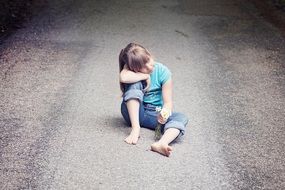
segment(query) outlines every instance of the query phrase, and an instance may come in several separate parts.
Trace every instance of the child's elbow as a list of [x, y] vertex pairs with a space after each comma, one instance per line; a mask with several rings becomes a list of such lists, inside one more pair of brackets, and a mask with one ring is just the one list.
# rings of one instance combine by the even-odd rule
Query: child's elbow
[[125, 83], [126, 81], [125, 77], [120, 73], [119, 78], [119, 80], [121, 83]]

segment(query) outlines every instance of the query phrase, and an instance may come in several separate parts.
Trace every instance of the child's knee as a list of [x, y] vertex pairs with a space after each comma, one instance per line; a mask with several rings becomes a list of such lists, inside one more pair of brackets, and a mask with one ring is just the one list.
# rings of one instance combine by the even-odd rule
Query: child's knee
[[182, 123], [186, 128], [186, 124], [187, 126], [189, 119], [186, 117], [187, 116], [181, 113], [176, 112], [174, 113], [173, 114], [170, 118], [170, 122], [171, 120]]
[[126, 90], [124, 94], [123, 95], [123, 100], [126, 101], [130, 100], [131, 99], [138, 99], [141, 103], [143, 100], [143, 95], [144, 97], [143, 89], [143, 85], [141, 81], [138, 82], [130, 84], [126, 84]]
[[143, 85], [142, 81], [137, 81], [139, 82], [126, 84], [125, 85], [126, 92], [127, 91], [132, 89], [143, 90]]
[[165, 126], [164, 130], [167, 130], [169, 128], [175, 128], [179, 130], [180, 130], [180, 132], [179, 136], [183, 136], [185, 133], [185, 129], [188, 123], [188, 119], [184, 114], [175, 112], [169, 119]]

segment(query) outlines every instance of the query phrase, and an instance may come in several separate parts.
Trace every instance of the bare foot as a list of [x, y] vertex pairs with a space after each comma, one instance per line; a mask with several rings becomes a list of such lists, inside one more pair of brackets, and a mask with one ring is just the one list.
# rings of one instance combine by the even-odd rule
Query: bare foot
[[126, 137], [124, 141], [129, 144], [137, 144], [139, 137], [140, 129], [132, 129], [132, 130], [129, 136], [127, 138]]
[[171, 153], [172, 149], [169, 145], [160, 143], [158, 142], [156, 142], [151, 145], [151, 150], [159, 153], [165, 156], [169, 157], [170, 153]]

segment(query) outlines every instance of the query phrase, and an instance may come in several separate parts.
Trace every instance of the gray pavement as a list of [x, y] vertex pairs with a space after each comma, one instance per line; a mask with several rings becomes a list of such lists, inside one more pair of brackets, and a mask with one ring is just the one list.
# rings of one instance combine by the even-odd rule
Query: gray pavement
[[[1, 44], [0, 73], [0, 189], [283, 189], [285, 185], [284, 139], [285, 115], [285, 71], [284, 67], [285, 53], [284, 38], [279, 30], [262, 18], [254, 5], [246, 1], [204, 0], [199, 2], [182, 0], [148, 1], [101, 1], [87, 0], [83, 2], [67, 0], [57, 1], [49, 0], [47, 8]], [[149, 150], [155, 132], [142, 128], [140, 142], [134, 147], [122, 142], [130, 130], [120, 116], [120, 94], [118, 82], [118, 52], [128, 43], [133, 41], [140, 43], [149, 49], [154, 55], [156, 60], [168, 66], [172, 71], [174, 83], [174, 100], [175, 110], [185, 113], [190, 119], [186, 135], [178, 142], [173, 144], [174, 151], [168, 159]]]

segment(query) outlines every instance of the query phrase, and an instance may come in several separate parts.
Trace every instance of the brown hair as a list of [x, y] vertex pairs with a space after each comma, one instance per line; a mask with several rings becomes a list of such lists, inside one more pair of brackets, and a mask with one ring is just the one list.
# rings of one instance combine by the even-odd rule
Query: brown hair
[[[147, 49], [140, 45], [135, 43], [130, 43], [123, 49], [122, 49], [119, 55], [119, 71], [120, 73], [123, 69], [125, 65], [126, 65], [128, 69], [134, 72], [138, 72], [144, 67], [146, 63], [148, 63], [151, 57], [151, 55]], [[124, 91], [124, 86], [120, 81], [120, 87], [122, 91], [123, 93]]]

